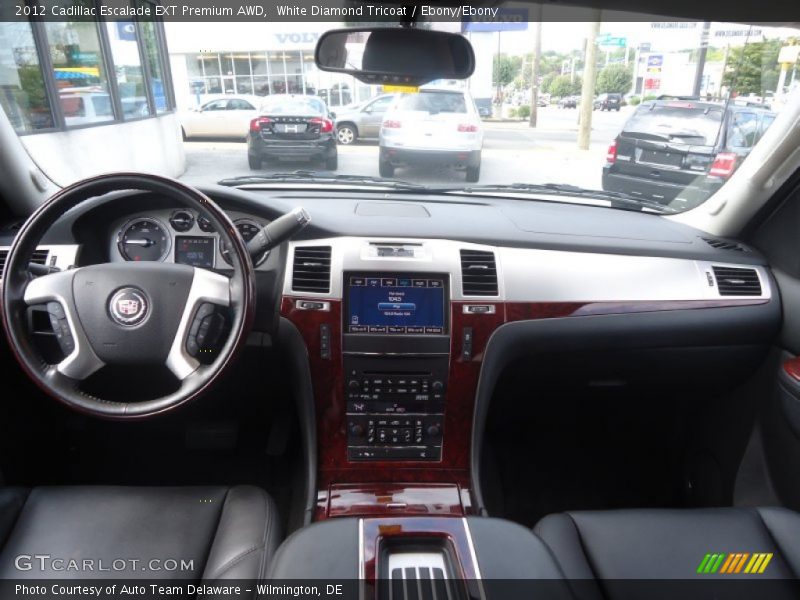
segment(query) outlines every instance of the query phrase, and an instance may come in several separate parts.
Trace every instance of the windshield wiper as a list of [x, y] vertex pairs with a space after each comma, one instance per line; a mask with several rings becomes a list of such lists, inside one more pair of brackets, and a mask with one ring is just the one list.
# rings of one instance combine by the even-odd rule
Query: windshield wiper
[[430, 191], [441, 192], [468, 193], [501, 192], [539, 193], [560, 196], [578, 197], [609, 202], [612, 208], [618, 208], [628, 210], [649, 210], [660, 213], [674, 213], [678, 211], [670, 207], [651, 200], [629, 196], [625, 194], [617, 192], [588, 189], [566, 184], [545, 183], [547, 184], [514, 183], [510, 184], [492, 184], [454, 188], [434, 188]]
[[322, 173], [308, 170], [297, 170], [292, 172], [263, 175], [249, 175], [223, 179], [218, 181], [219, 185], [234, 187], [244, 185], [263, 183], [283, 183], [290, 182], [340, 184], [355, 184], [396, 189], [405, 189], [417, 191], [428, 189], [427, 186], [405, 181], [370, 176], [350, 175]]

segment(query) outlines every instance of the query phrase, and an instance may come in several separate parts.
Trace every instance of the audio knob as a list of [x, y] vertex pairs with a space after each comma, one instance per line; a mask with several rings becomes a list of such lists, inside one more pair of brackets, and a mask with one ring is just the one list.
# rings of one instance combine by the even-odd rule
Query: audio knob
[[350, 428], [351, 434], [356, 437], [361, 437], [365, 434], [365, 430], [363, 425], [357, 423], [353, 423]]
[[432, 383], [432, 390], [438, 392], [438, 391], [442, 391], [444, 388], [444, 384], [440, 381], [437, 380]]
[[440, 435], [441, 431], [441, 427], [437, 424], [432, 424], [428, 426], [426, 431], [428, 435], [434, 437]]
[[360, 384], [358, 380], [354, 379], [353, 379], [349, 381], [349, 384], [348, 384], [351, 389], [356, 389], [360, 387]]

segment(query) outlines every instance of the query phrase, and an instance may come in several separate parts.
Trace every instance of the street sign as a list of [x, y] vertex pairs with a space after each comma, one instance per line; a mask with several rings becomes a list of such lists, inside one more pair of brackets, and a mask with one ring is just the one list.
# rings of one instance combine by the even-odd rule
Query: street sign
[[800, 45], [795, 46], [785, 46], [780, 49], [778, 59], [778, 63], [783, 64], [792, 64], [796, 62], [800, 56]]
[[627, 41], [626, 37], [617, 37], [609, 36], [602, 39], [598, 38], [598, 45], [604, 47], [612, 47], [614, 48], [619, 47], [623, 48], [627, 46]]
[[652, 54], [647, 57], [647, 67], [657, 67], [659, 68], [663, 66], [663, 62], [664, 60], [663, 55], [659, 54]]

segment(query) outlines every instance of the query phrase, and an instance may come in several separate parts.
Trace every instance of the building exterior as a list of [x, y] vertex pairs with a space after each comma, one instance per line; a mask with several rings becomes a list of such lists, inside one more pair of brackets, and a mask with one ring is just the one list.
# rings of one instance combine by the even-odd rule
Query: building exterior
[[[61, 186], [99, 171], [138, 170], [176, 176], [184, 171], [184, 158], [179, 126], [174, 110], [175, 102], [162, 24], [152, 22], [6, 22], [0, 22], [0, 104], [9, 122], [20, 136], [23, 145], [37, 163], [46, 167], [48, 176]], [[126, 140], [125, 144], [118, 143], [121, 136]]]
[[333, 108], [368, 99], [378, 92], [378, 88], [361, 83], [349, 76], [318, 71], [314, 63], [314, 49], [321, 34], [325, 31], [340, 26], [335, 23], [316, 22], [290, 23], [259, 22], [255, 23], [236, 23], [234, 27], [216, 23], [166, 23], [166, 35], [178, 109], [195, 107], [209, 97], [221, 94], [253, 94], [263, 96], [283, 93], [312, 94], [320, 96]]

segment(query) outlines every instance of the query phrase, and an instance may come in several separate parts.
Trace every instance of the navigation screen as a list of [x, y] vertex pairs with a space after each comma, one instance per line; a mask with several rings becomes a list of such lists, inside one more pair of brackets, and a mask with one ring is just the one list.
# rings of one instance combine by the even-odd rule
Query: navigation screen
[[434, 335], [447, 333], [445, 313], [446, 299], [446, 276], [426, 274], [404, 275], [392, 274], [347, 274], [347, 308], [345, 332], [352, 333], [416, 335]]

